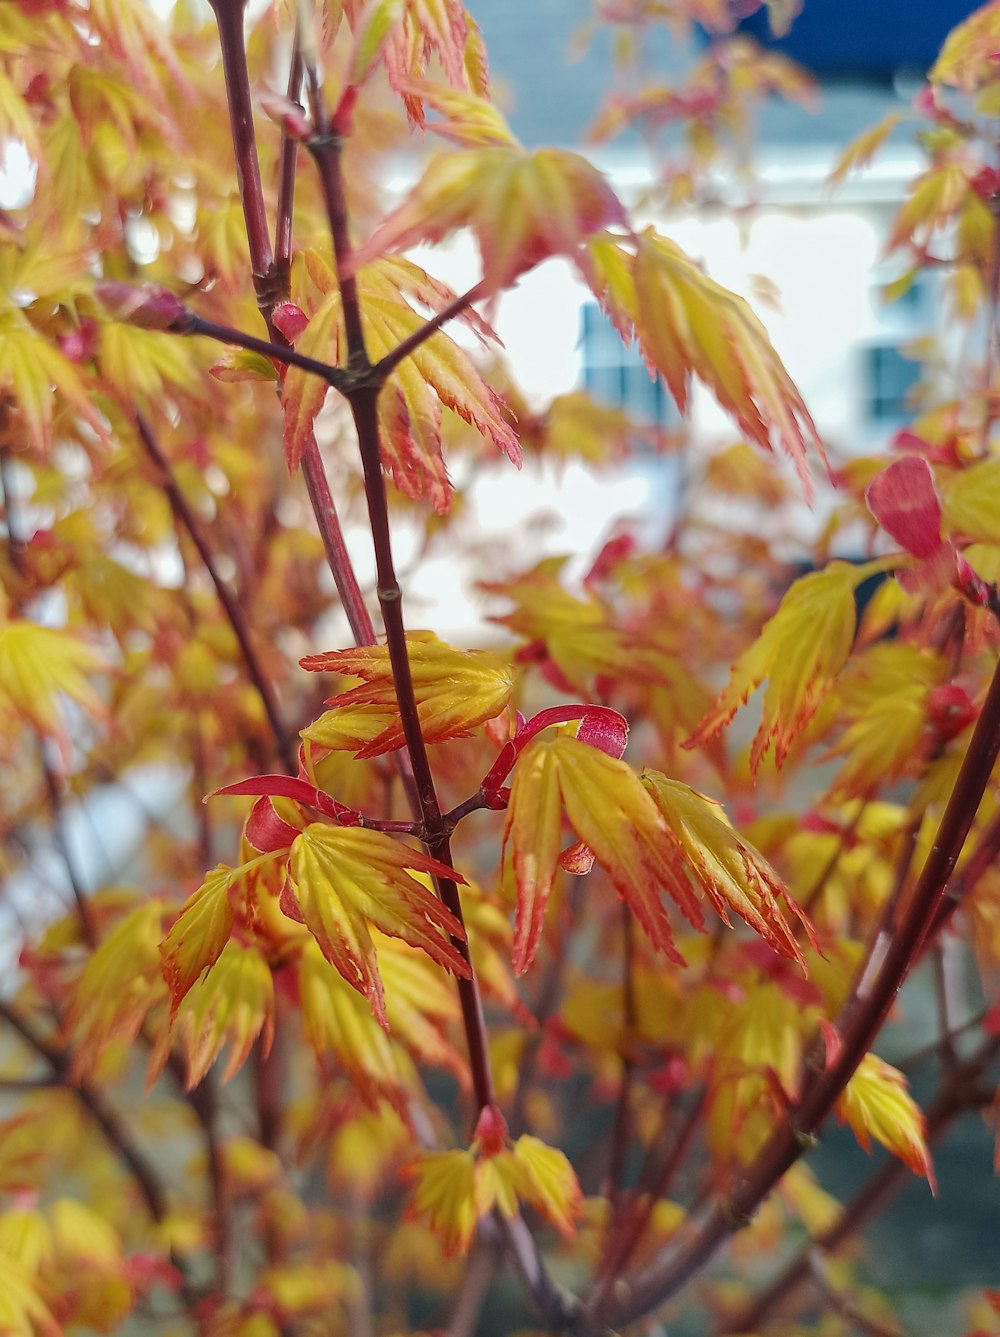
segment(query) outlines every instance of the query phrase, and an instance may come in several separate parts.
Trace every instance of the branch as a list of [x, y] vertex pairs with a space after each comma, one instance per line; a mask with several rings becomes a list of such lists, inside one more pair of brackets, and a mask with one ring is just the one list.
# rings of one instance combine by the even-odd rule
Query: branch
[[[846, 1204], [836, 1222], [826, 1231], [805, 1243], [750, 1305], [736, 1314], [731, 1314], [717, 1325], [714, 1337], [722, 1337], [726, 1333], [755, 1331], [809, 1279], [811, 1259], [818, 1251], [829, 1256], [859, 1232], [908, 1179], [911, 1171], [902, 1161], [894, 1157], [885, 1161], [868, 1179]], [[957, 1114], [975, 1103], [976, 1086], [1000, 1047], [1000, 1037], [989, 1036], [976, 1054], [948, 1071], [945, 1081], [927, 1113], [926, 1138], [929, 1146], [939, 1140]]]
[[[254, 130], [249, 80], [244, 43], [243, 20], [246, 0], [211, 0], [219, 31], [240, 193], [244, 212], [255, 292], [274, 347], [288, 351], [287, 342], [273, 324], [272, 315], [275, 305], [288, 296], [288, 275], [281, 250], [277, 265], [268, 234]], [[374, 629], [352, 565], [315, 438], [311, 433], [302, 457], [303, 476], [331, 571], [357, 645], [374, 644]], [[279, 212], [278, 226], [279, 246], [282, 242], [282, 216]], [[290, 208], [290, 192], [280, 207]]]
[[[432, 856], [450, 866], [452, 862], [449, 833], [441, 811], [420, 724], [405, 637], [401, 591], [394, 567], [385, 483], [382, 472], [377, 407], [378, 386], [373, 380], [365, 344], [357, 287], [352, 272], [346, 201], [341, 162], [342, 140], [329, 131], [329, 119], [316, 69], [307, 62], [305, 71], [316, 135], [307, 143], [318, 171], [328, 217], [340, 285], [349, 367], [356, 379], [348, 395], [359, 443], [376, 564], [378, 597], [383, 617], [401, 724], [413, 773], [413, 789], [424, 830], [424, 842]], [[456, 937], [453, 944], [468, 964], [471, 977], [457, 981], [475, 1096], [479, 1110], [496, 1102], [481, 997], [467, 941]], [[461, 900], [454, 879], [436, 879], [437, 894], [459, 922], [463, 923]]]
[[484, 285], [479, 283], [463, 294], [457, 296], [432, 318], [399, 343], [394, 349], [373, 366], [372, 373], [380, 385], [384, 382], [399, 363], [409, 356], [445, 324], [458, 316], [484, 294]]
[[618, 1295], [600, 1311], [589, 1305], [585, 1331], [621, 1327], [650, 1312], [669, 1299], [713, 1258], [727, 1238], [751, 1219], [755, 1210], [787, 1170], [805, 1153], [879, 1031], [897, 993], [919, 955], [945, 895], [947, 884], [976, 814], [1000, 750], [1000, 669], [998, 665], [932, 848], [910, 899], [906, 922], [900, 925], [878, 972], [863, 995], [850, 1004], [840, 1053], [828, 1069], [818, 1074], [797, 1105], [792, 1107], [756, 1160], [731, 1193], [710, 1199], [687, 1223], [657, 1258], [627, 1286], [620, 1282]]
[[160, 446], [148, 421], [142, 413], [138, 413], [136, 419], [139, 438], [158, 470], [173, 513], [190, 537], [215, 588], [218, 598], [238, 643], [248, 675], [260, 697], [274, 738], [277, 751], [290, 775], [297, 773], [297, 759], [282, 718], [272, 684], [254, 647], [244, 609], [221, 576], [201, 524], [184, 495], [171, 468], [170, 462]]

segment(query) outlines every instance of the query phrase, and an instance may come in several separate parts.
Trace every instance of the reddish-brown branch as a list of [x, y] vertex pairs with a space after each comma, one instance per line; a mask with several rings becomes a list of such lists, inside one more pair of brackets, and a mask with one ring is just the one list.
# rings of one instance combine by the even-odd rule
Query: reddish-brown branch
[[[912, 1172], [902, 1161], [891, 1157], [880, 1166], [845, 1205], [836, 1222], [827, 1230], [806, 1244], [781, 1270], [751, 1304], [737, 1314], [730, 1314], [716, 1328], [716, 1337], [725, 1333], [757, 1331], [810, 1277], [810, 1256], [817, 1251], [828, 1255], [834, 1253], [865, 1226], [909, 1178]], [[990, 1036], [973, 1056], [948, 1070], [941, 1089], [927, 1112], [926, 1139], [931, 1147], [939, 1140], [957, 1114], [979, 1102], [978, 1085], [1000, 1046], [1000, 1039]]]
[[239, 646], [247, 673], [261, 700], [274, 738], [277, 754], [290, 774], [297, 771], [297, 760], [282, 718], [273, 686], [254, 645], [244, 609], [219, 572], [213, 553], [200, 523], [178, 484], [170, 463], [145, 416], [139, 412], [136, 417], [138, 436], [159, 474], [173, 514], [190, 538], [214, 586], [217, 596]]
[[883, 962], [861, 998], [853, 999], [848, 1008], [849, 1024], [841, 1028], [842, 1048], [831, 1066], [816, 1075], [733, 1191], [708, 1201], [652, 1263], [625, 1288], [620, 1281], [615, 1297], [601, 1309], [589, 1305], [584, 1331], [595, 1332], [609, 1326], [617, 1328], [647, 1314], [670, 1298], [708, 1263], [730, 1235], [745, 1224], [778, 1181], [814, 1141], [817, 1132], [877, 1034], [901, 986], [919, 955], [944, 897], [947, 884], [982, 799], [1000, 748], [1000, 669], [998, 665], [970, 742], [969, 747], [930, 853], [909, 901], [905, 922], [898, 925]]
[[[425, 843], [432, 856], [450, 866], [452, 862], [449, 833], [441, 811], [421, 729], [405, 637], [401, 592], [394, 566], [385, 482], [382, 473], [377, 405], [378, 387], [367, 382], [368, 364], [357, 287], [351, 271], [351, 254], [339, 137], [329, 133], [329, 122], [316, 71], [307, 66], [306, 74], [316, 135], [308, 145], [315, 161], [326, 206], [338, 273], [350, 371], [358, 379], [348, 396], [358, 438], [377, 572], [377, 592], [384, 624], [402, 730], [407, 747]], [[480, 1109], [496, 1101], [481, 997], [467, 942], [457, 938], [454, 945], [469, 965], [470, 978], [457, 980], [475, 1098]], [[435, 882], [439, 896], [458, 921], [463, 924], [461, 901], [455, 881], [442, 877]]]
[[483, 285], [479, 283], [466, 292], [457, 296], [423, 325], [402, 341], [389, 353], [384, 356], [373, 368], [373, 375], [381, 385], [399, 363], [409, 356], [429, 338], [451, 320], [459, 316], [483, 294]]
[[[288, 266], [276, 261], [269, 237], [253, 124], [249, 79], [244, 43], [243, 20], [246, 0], [211, 0], [219, 31], [240, 193], [243, 207], [255, 289], [271, 342], [278, 349], [287, 349], [288, 343], [273, 324], [272, 315], [276, 303], [287, 298]], [[303, 475], [326, 556], [357, 644], [374, 644], [374, 629], [351, 562], [315, 438], [310, 434], [302, 458]], [[290, 208], [290, 196], [282, 208]]]

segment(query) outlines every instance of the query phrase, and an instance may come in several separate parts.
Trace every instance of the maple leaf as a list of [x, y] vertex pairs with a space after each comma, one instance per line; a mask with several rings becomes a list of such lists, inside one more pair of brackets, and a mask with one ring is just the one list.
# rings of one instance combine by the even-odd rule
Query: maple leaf
[[576, 256], [585, 240], [610, 225], [626, 225], [625, 210], [603, 176], [580, 155], [551, 147], [529, 153], [513, 140], [508, 144], [465, 149], [433, 157], [420, 180], [401, 205], [380, 224], [371, 237], [355, 254], [354, 265], [361, 265], [391, 249], [405, 249], [421, 242], [438, 242], [464, 226], [475, 232], [482, 262], [482, 291], [491, 293], [510, 286], [519, 275], [553, 255]]
[[985, 3], [950, 31], [937, 58], [928, 75], [930, 82], [948, 84], [967, 92], [973, 92], [984, 83], [992, 82], [996, 77], [995, 55], [1000, 37], [1000, 10], [995, 3]]
[[37, 1334], [41, 1337], [60, 1337], [64, 1330], [61, 1324], [57, 1323], [38, 1290], [31, 1272], [4, 1252], [0, 1252], [0, 1330], [21, 1337], [32, 1337]]
[[[407, 649], [422, 735], [428, 744], [468, 735], [475, 726], [499, 715], [507, 707], [513, 688], [512, 668], [492, 652], [455, 650], [430, 632], [409, 632], [407, 636]], [[397, 705], [395, 682], [387, 646], [367, 646], [307, 656], [299, 662], [310, 672], [335, 672], [363, 679], [363, 683], [326, 701], [333, 709], [302, 731], [302, 738], [326, 747], [357, 748], [358, 759], [373, 757], [403, 747], [405, 739]]]
[[822, 443], [807, 408], [769, 340], [766, 330], [743, 299], [713, 281], [673, 242], [648, 228], [639, 238], [634, 265], [636, 329], [644, 354], [663, 374], [681, 412], [685, 411], [691, 374], [703, 381], [751, 440], [768, 449], [774, 436], [795, 464], [808, 497], [812, 490], [805, 454], [810, 445], [824, 458]]
[[0, 315], [0, 391], [5, 399], [9, 398], [19, 413], [31, 443], [43, 456], [48, 453], [53, 441], [54, 410], [63, 403], [83, 421], [103, 441], [107, 440], [107, 427], [94, 407], [91, 394], [78, 369], [53, 344], [34, 329], [20, 311], [9, 311]]
[[751, 694], [766, 679], [762, 717], [751, 747], [750, 764], [755, 775], [763, 758], [773, 744], [776, 764], [781, 767], [793, 742], [812, 719], [851, 652], [856, 628], [855, 591], [859, 583], [878, 570], [885, 569], [885, 561], [856, 565], [834, 560], [824, 569], [801, 578], [790, 587], [773, 617], [765, 624], [756, 642], [732, 665], [729, 683], [685, 746], [694, 748], [717, 735], [732, 719]]
[[537, 1137], [525, 1134], [514, 1143], [512, 1153], [517, 1164], [526, 1174], [519, 1187], [519, 1194], [557, 1227], [564, 1236], [575, 1234], [576, 1222], [582, 1211], [582, 1194], [576, 1174], [566, 1155], [561, 1150], [550, 1146]]
[[565, 1154], [532, 1136], [523, 1134], [511, 1147], [506, 1136], [506, 1123], [491, 1106], [482, 1110], [471, 1150], [425, 1153], [408, 1167], [407, 1174], [417, 1183], [407, 1211], [408, 1218], [423, 1217], [440, 1239], [447, 1257], [468, 1249], [477, 1221], [497, 1209], [510, 1218], [517, 1214], [520, 1201], [528, 1202], [567, 1236], [572, 1235], [582, 1208], [582, 1196], [577, 1177]]
[[785, 885], [767, 861], [733, 829], [721, 805], [678, 781], [671, 781], [657, 771], [645, 770], [641, 779], [683, 852], [690, 874], [724, 921], [728, 923], [727, 908], [733, 910], [779, 954], [805, 967], [804, 958], [778, 902], [783, 900], [798, 914]]
[[838, 1101], [836, 1108], [840, 1121], [849, 1123], [863, 1149], [869, 1151], [872, 1138], [882, 1144], [916, 1173], [924, 1176], [935, 1192], [934, 1172], [925, 1138], [925, 1122], [923, 1114], [908, 1092], [906, 1080], [902, 1073], [873, 1054], [868, 1053], [864, 1057]]
[[258, 951], [231, 939], [226, 944], [211, 969], [192, 985], [178, 1007], [171, 1027], [187, 1063], [186, 1085], [189, 1090], [201, 1082], [227, 1042], [232, 1046], [221, 1080], [228, 1081], [245, 1062], [258, 1036], [262, 1036], [262, 1053], [265, 1058], [273, 1038], [274, 1020], [274, 991], [270, 967]]
[[466, 1251], [472, 1239], [477, 1219], [475, 1196], [475, 1157], [467, 1149], [424, 1153], [409, 1169], [408, 1174], [416, 1184], [407, 1211], [407, 1219], [423, 1218], [441, 1241], [446, 1256], [450, 1257]]
[[536, 952], [546, 906], [560, 861], [561, 805], [576, 835], [608, 873], [615, 888], [632, 909], [653, 945], [678, 964], [685, 963], [675, 947], [670, 924], [659, 894], [662, 886], [695, 928], [704, 928], [704, 917], [679, 852], [680, 848], [646, 789], [628, 765], [577, 738], [563, 735], [535, 742], [518, 757], [510, 792], [504, 836], [504, 874], [512, 880], [517, 894], [513, 960], [516, 973], [525, 973]]
[[94, 715], [103, 716], [105, 707], [86, 675], [107, 669], [102, 656], [70, 631], [42, 626], [22, 619], [13, 619], [0, 626], [0, 704], [14, 710], [42, 733], [62, 740], [66, 733], [60, 710], [60, 696], [68, 697]]
[[469, 965], [444, 934], [460, 940], [466, 937], [461, 924], [431, 892], [408, 873], [408, 869], [464, 883], [464, 879], [452, 869], [378, 831], [355, 828], [336, 829], [322, 824], [311, 824], [297, 836], [291, 845], [287, 885], [282, 897], [282, 909], [305, 922], [327, 959], [336, 967], [351, 986], [369, 999], [375, 1017], [384, 1028], [389, 1025], [370, 927], [425, 951], [432, 960], [458, 976], [469, 977]]
[[888, 113], [875, 127], [869, 129], [853, 140], [841, 154], [826, 180], [829, 187], [839, 186], [851, 172], [869, 165], [873, 157], [884, 144], [903, 119], [899, 113]]
[[159, 951], [164, 911], [162, 903], [151, 899], [140, 905], [120, 921], [103, 939], [89, 958], [75, 989], [67, 1012], [66, 1027], [73, 1039], [73, 1071], [78, 1077], [84, 1070], [92, 1071], [106, 1048], [116, 1040], [128, 1045], [136, 1038], [149, 1010], [165, 998], [165, 986], [160, 972]]
[[[504, 414], [500, 400], [479, 374], [469, 354], [445, 333], [438, 331], [395, 368], [378, 400], [383, 460], [398, 488], [414, 500], [427, 495], [439, 513], [447, 510], [452, 494], [441, 452], [442, 408], [451, 409], [519, 465], [521, 457], [520, 442]], [[436, 312], [453, 301], [456, 294], [405, 258], [392, 255], [363, 268], [357, 278], [366, 345], [373, 360], [378, 360], [426, 324], [426, 317], [412, 305], [413, 301]], [[316, 251], [304, 255], [304, 269], [321, 298], [304, 331], [294, 340], [298, 352], [337, 365], [345, 340], [339, 289], [332, 264]], [[298, 368], [290, 368], [284, 379], [283, 402], [285, 407], [284, 448], [290, 472], [296, 468], [328, 389], [322, 380]], [[483, 342], [496, 338], [491, 328], [469, 309], [459, 317]]]
[[183, 904], [177, 918], [160, 948], [163, 973], [171, 995], [171, 1014], [175, 1014], [181, 1001], [205, 969], [214, 965], [229, 940], [233, 924], [230, 890], [239, 872], [221, 864], [207, 875], [203, 883]]
[[382, 1096], [400, 1108], [405, 1102], [404, 1092], [411, 1076], [402, 1052], [384, 1028], [377, 1023], [367, 1002], [324, 957], [314, 939], [310, 938], [301, 945], [296, 968], [300, 1016], [305, 1035], [320, 1061], [333, 1054], [349, 1075], [356, 1091], [367, 1106], [375, 1110]]

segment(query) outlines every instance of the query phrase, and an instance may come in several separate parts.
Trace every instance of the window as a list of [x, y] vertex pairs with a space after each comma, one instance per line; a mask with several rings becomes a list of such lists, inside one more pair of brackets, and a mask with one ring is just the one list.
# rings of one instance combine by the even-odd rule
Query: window
[[583, 306], [581, 321], [581, 339], [584, 387], [594, 400], [606, 406], [620, 409], [638, 424], [664, 427], [679, 423], [679, 416], [672, 398], [660, 377], [651, 378], [637, 349], [625, 345], [609, 319], [595, 303]]
[[904, 356], [896, 343], [874, 344], [863, 349], [864, 365], [864, 414], [870, 421], [880, 423], [893, 422], [906, 418], [911, 409], [907, 401], [908, 394], [921, 378], [920, 363]]

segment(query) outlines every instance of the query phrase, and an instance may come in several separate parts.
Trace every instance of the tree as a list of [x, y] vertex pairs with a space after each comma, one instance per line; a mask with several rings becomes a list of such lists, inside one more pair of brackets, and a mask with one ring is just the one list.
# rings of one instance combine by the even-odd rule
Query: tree
[[[911, 267], [946, 267], [957, 316], [988, 321], [985, 367], [935, 402], [886, 452], [841, 471], [839, 525], [865, 518], [873, 549], [862, 564], [830, 559], [791, 584], [765, 541], [722, 525], [678, 528], [659, 552], [614, 535], [580, 582], [558, 560], [490, 572], [504, 638], [460, 649], [407, 621], [392, 548], [401, 520], [460, 562], [449, 462], [507, 470], [531, 454], [617, 458], [637, 437], [624, 416], [574, 394], [534, 411], [485, 359], [497, 297], [548, 256], [566, 256], [683, 410], [693, 377], [709, 386], [740, 432], [697, 479], [704, 492], [772, 500], [790, 486], [766, 452], [787, 454], [807, 492], [826, 461], [808, 410], [754, 313], [657, 228], [634, 229], [628, 207], [582, 155], [522, 148], [489, 98], [486, 50], [459, 0], [275, 4], [247, 26], [244, 0], [212, 0], [213, 24], [180, 2], [164, 27], [141, 0], [18, 0], [2, 10], [0, 124], [38, 170], [31, 196], [3, 216], [0, 462], [6, 529], [0, 657], [8, 907], [25, 920], [19, 971], [3, 995], [5, 1108], [0, 1137], [0, 1331], [119, 1330], [253, 1336], [475, 1329], [491, 1292], [504, 1325], [591, 1334], [637, 1325], [681, 1297], [719, 1332], [761, 1330], [791, 1299], [828, 1329], [891, 1330], [883, 1303], [832, 1258], [909, 1170], [933, 1180], [930, 1145], [959, 1112], [993, 1102], [1000, 716], [995, 338], [1000, 184], [981, 127], [996, 106], [1000, 3], [990, 3], [953, 33], [918, 104], [929, 165], [902, 205], [890, 242]], [[690, 194], [751, 96], [799, 86], [790, 66], [732, 37], [728, 4], [648, 2], [605, 17], [626, 27], [697, 19], [719, 33], [693, 86], [608, 105], [601, 132], [634, 120], [686, 124], [692, 165], [661, 184]], [[939, 988], [938, 1091], [925, 1115], [874, 1046], [904, 981], [948, 939], [983, 996], [981, 1012], [957, 1030], [950, 987]], [[126, 880], [88, 888], [67, 823], [150, 767], [183, 780], [181, 829], [156, 806]], [[832, 1114], [893, 1154], [845, 1205], [817, 1180], [805, 1157]], [[483, 277], [456, 294], [409, 255], [462, 229], [476, 236]], [[59, 847], [72, 902], [23, 905], [16, 878], [45, 838]], [[388, 212], [377, 187], [389, 155], [427, 135], [446, 140]], [[357, 576], [341, 524], [365, 511], [371, 531], [379, 617]], [[747, 749], [730, 743], [728, 725], [762, 685], [761, 720]], [[709, 1293], [692, 1288], [737, 1233], [743, 1244]], [[762, 1290], [749, 1266], [778, 1240], [788, 1254]], [[804, 819], [784, 803], [788, 776], [816, 794]], [[888, 124], [847, 151], [845, 172], [876, 151]], [[859, 617], [858, 585], [893, 572]]]

